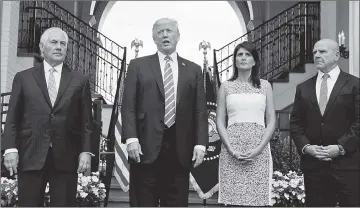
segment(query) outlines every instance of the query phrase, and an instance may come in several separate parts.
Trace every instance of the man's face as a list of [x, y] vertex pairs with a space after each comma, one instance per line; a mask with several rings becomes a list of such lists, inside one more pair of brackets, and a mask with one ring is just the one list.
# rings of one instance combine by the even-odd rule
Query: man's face
[[330, 42], [325, 40], [319, 40], [315, 45], [313, 51], [314, 58], [314, 62], [315, 64], [317, 69], [322, 71], [323, 73], [328, 72], [336, 66], [339, 58], [339, 54], [334, 47], [338, 47], [337, 46]]
[[163, 20], [158, 22], [154, 25], [153, 34], [153, 39], [156, 45], [157, 45], [157, 49], [161, 52], [166, 55], [169, 55], [176, 51], [176, 47], [179, 40], [180, 35], [177, 28], [175, 23], [169, 20]]
[[66, 55], [67, 45], [66, 38], [64, 34], [60, 31], [58, 30], [54, 30], [49, 33], [49, 35], [48, 39], [43, 42], [45, 43], [40, 43], [40, 49], [44, 57], [45, 61], [49, 63], [51, 66], [55, 66], [61, 64], [64, 60]]

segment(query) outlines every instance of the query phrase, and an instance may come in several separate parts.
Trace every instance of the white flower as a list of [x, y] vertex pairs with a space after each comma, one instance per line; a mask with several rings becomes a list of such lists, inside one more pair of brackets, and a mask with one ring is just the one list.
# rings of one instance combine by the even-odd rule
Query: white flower
[[288, 183], [283, 181], [282, 180], [281, 185], [283, 188], [287, 188], [288, 187]]
[[294, 195], [295, 197], [296, 193], [297, 192], [292, 191], [292, 193], [291, 191], [292, 195]]
[[284, 176], [285, 179], [288, 180], [289, 180], [289, 177], [288, 176]]
[[81, 186], [87, 186], [88, 185], [88, 181], [86, 179], [81, 182]]
[[284, 197], [287, 199], [289, 199], [289, 195], [286, 193], [285, 192]]
[[5, 189], [5, 193], [6, 192], [10, 190], [7, 186]]
[[299, 180], [297, 179], [291, 179], [290, 181], [290, 185], [292, 188], [296, 188], [298, 186], [299, 182]]
[[82, 189], [82, 185], [81, 187], [78, 183], [77, 187], [77, 191], [83, 190]]
[[284, 176], [283, 175], [281, 172], [277, 171], [276, 170], [273, 174], [280, 176]]
[[86, 197], [88, 194], [89, 193], [81, 192], [80, 193], [80, 197], [82, 198], [86, 198]]
[[270, 205], [273, 206], [276, 202], [276, 200], [275, 199], [271, 199]]
[[92, 188], [92, 192], [98, 197], [99, 195], [99, 189], [98, 188], [94, 188], [93, 190]]
[[305, 201], [305, 199], [303, 198], [301, 200], [303, 204]]
[[304, 185], [300, 185], [299, 188], [302, 190], [304, 190]]
[[300, 200], [302, 199], [302, 195], [297, 195], [297, 199]]
[[105, 185], [102, 183], [100, 183], [99, 186], [101, 188], [105, 188]]
[[93, 182], [97, 183], [99, 180], [97, 176], [92, 176], [91, 178]]
[[277, 181], [276, 180], [273, 184], [273, 187], [278, 187], [279, 186], [279, 182]]

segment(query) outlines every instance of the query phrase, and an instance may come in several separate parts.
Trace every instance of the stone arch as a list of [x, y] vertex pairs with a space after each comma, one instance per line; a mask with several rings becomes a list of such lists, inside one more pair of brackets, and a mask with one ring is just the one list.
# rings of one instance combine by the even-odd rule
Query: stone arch
[[[245, 2], [247, 1], [228, 1], [228, 2], [233, 9], [238, 18], [239, 21], [241, 25], [245, 30], [244, 32], [246, 32], [247, 31], [246, 26], [250, 19], [250, 14], [254, 14], [252, 6], [250, 8], [249, 3], [252, 5], [251, 1]], [[94, 9], [94, 15], [96, 19], [97, 19], [99, 24], [96, 24], [96, 28], [97, 30], [101, 29], [105, 19], [113, 6], [116, 2], [117, 1], [96, 1]], [[94, 0], [93, 3], [94, 5]]]

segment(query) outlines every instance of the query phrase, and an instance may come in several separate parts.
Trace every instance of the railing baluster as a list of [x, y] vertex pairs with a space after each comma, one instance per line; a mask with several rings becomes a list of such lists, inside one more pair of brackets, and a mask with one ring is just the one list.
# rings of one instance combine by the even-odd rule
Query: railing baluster
[[[215, 55], [218, 62], [214, 63], [217, 67], [221, 78], [228, 72], [234, 63], [231, 62], [233, 49], [238, 43], [243, 41], [247, 37], [251, 35], [253, 44], [257, 47], [261, 61], [260, 74], [262, 78], [270, 80], [278, 77], [282, 73], [292, 69], [291, 67], [294, 67], [302, 62], [311, 60], [311, 45], [320, 38], [319, 35], [320, 34], [319, 21], [320, 16], [319, 12], [320, 2], [300, 2], [282, 13], [267, 21], [253, 30], [240, 37], [219, 49], [215, 50]], [[312, 13], [309, 8], [313, 8], [317, 12]], [[308, 30], [315, 31], [313, 36]], [[307, 28], [311, 24], [312, 28]], [[307, 56], [303, 56], [306, 54], [310, 54]]]

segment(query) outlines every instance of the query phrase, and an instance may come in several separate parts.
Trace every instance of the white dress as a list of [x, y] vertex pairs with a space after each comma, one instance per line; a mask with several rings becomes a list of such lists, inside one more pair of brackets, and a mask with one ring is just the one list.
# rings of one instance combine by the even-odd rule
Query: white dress
[[[219, 203], [234, 205], [257, 206], [266, 206], [270, 205], [271, 196], [272, 160], [270, 148], [270, 144], [268, 144], [261, 153], [250, 162], [240, 161], [231, 156], [223, 145], [221, 151], [219, 161]], [[270, 82], [260, 79], [261, 86], [260, 89], [255, 87], [248, 83], [241, 83], [237, 80], [233, 81], [227, 81], [223, 83], [225, 91], [228, 120], [228, 124], [227, 131], [230, 144], [234, 150], [244, 153], [254, 148], [260, 144], [265, 128], [266, 91], [271, 88]]]

